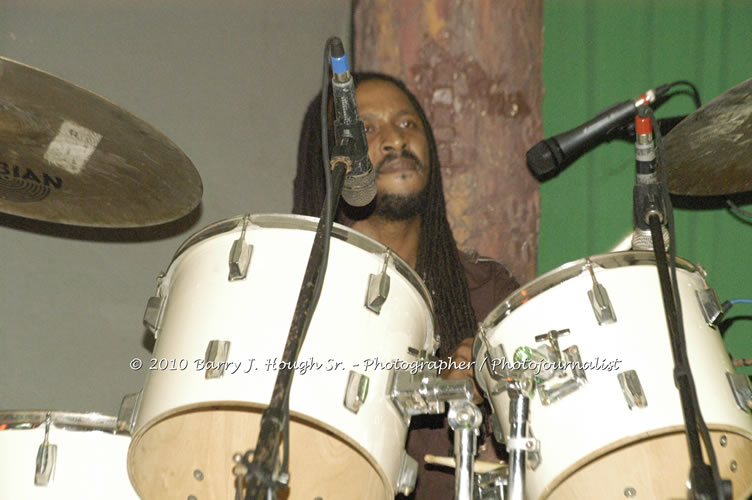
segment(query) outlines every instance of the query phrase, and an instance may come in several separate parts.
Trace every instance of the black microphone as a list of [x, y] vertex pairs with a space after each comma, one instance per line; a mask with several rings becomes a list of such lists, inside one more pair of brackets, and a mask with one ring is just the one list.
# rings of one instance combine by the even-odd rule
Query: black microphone
[[335, 37], [331, 41], [330, 57], [333, 75], [332, 84], [335, 113], [335, 144], [345, 144], [346, 155], [352, 160], [352, 167], [346, 174], [342, 191], [342, 198], [349, 204], [353, 206], [365, 206], [375, 198], [377, 188], [375, 172], [368, 155], [368, 145], [363, 122], [360, 120], [355, 95], [355, 87], [343, 45], [339, 38]]
[[670, 89], [670, 85], [664, 85], [654, 90], [649, 90], [634, 100], [628, 100], [610, 107], [583, 125], [540, 142], [527, 151], [526, 156], [528, 167], [536, 178], [541, 181], [554, 177], [583, 154], [604, 141], [613, 130], [627, 120], [634, 117], [639, 106], [652, 103]]

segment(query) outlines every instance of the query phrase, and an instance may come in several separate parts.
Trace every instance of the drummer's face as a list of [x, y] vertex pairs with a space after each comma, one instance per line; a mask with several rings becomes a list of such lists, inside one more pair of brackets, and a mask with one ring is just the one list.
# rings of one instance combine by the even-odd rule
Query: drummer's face
[[406, 95], [393, 83], [382, 80], [368, 80], [361, 83], [356, 90], [356, 95], [360, 116], [365, 126], [369, 147], [369, 155], [377, 176], [378, 194], [408, 195], [418, 195], [427, 185], [430, 165], [428, 145], [422, 121]]

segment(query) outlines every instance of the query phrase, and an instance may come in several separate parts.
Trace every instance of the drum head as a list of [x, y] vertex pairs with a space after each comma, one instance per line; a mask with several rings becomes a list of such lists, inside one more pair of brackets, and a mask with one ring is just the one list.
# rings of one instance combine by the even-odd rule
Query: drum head
[[[253, 449], [258, 436], [262, 409], [253, 406], [227, 405], [186, 409], [157, 422], [134, 437], [128, 456], [128, 471], [137, 492], [144, 498], [164, 498], [169, 491], [169, 497], [206, 499], [235, 498], [235, 483], [233, 455]], [[345, 441], [335, 430], [295, 415], [290, 421], [290, 488], [277, 490], [277, 498], [291, 500], [321, 498], [359, 498], [381, 500], [393, 496], [386, 476], [378, 474], [380, 469], [357, 443]], [[280, 461], [283, 454], [280, 446]]]

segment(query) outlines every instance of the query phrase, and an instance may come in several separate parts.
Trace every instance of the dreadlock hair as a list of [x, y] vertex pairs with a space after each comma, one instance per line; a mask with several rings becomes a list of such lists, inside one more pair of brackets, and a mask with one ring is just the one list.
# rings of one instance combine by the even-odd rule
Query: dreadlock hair
[[[353, 77], [356, 85], [369, 80], [382, 80], [397, 86], [408, 98], [422, 122], [429, 148], [429, 174], [426, 206], [422, 216], [416, 266], [416, 272], [421, 276], [432, 296], [440, 340], [439, 356], [448, 356], [463, 339], [474, 336], [477, 323], [471, 304], [465, 273], [451, 229], [447, 219], [438, 154], [432, 129], [418, 100], [401, 81], [387, 75], [378, 73], [354, 73]], [[323, 174], [320, 121], [321, 93], [314, 98], [308, 108], [302, 126], [299, 142], [297, 171], [294, 183], [293, 213], [320, 217], [325, 195], [325, 183]], [[349, 206], [337, 212], [337, 221], [343, 223], [348, 219], [344, 212]], [[329, 130], [330, 146], [333, 137], [331, 116], [329, 116]]]

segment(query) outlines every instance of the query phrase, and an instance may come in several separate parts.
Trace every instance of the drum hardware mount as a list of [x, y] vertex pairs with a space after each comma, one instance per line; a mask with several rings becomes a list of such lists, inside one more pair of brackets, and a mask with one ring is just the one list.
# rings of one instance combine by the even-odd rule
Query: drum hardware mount
[[412, 373], [407, 370], [398, 369], [391, 372], [388, 387], [387, 395], [391, 400], [399, 414], [408, 422], [412, 416], [424, 414], [439, 414], [445, 411], [445, 403], [455, 400], [473, 400], [473, 388], [472, 381], [468, 379], [458, 380], [447, 380], [439, 378], [436, 369], [427, 369]]
[[536, 342], [548, 341], [535, 349], [524, 346], [517, 349], [514, 357], [516, 361], [532, 360], [538, 363], [556, 363], [556, 366], [543, 377], [541, 375], [543, 371], [535, 375], [537, 389], [542, 405], [547, 406], [574, 392], [587, 383], [587, 377], [583, 368], [579, 349], [575, 344], [561, 351], [558, 338], [570, 334], [570, 329], [552, 330], [546, 333], [534, 337]]
[[475, 500], [507, 500], [506, 491], [508, 484], [508, 468], [500, 468], [490, 472], [475, 474]]
[[592, 279], [593, 288], [587, 292], [594, 313], [599, 325], [615, 323], [617, 321], [614, 309], [611, 302], [606, 288], [597, 281], [593, 268], [592, 262], [588, 259], [586, 265], [586, 267]]
[[[479, 327], [479, 336], [476, 338], [480, 338], [485, 345], [487, 353], [485, 359], [479, 362], [476, 359], [475, 368], [475, 376], [476, 380], [482, 380], [481, 371], [485, 367], [493, 380], [496, 382], [494, 386], [487, 388], [488, 395], [497, 395], [507, 390], [509, 379], [509, 372], [504, 368], [504, 364], [501, 365], [502, 369], [497, 371], [498, 363], [494, 360], [506, 360], [506, 353], [502, 344], [491, 346], [486, 336], [485, 329], [482, 324]], [[497, 441], [503, 444], [503, 438]], [[472, 357], [476, 357], [475, 351]]]
[[[473, 500], [505, 500], [507, 482], [508, 478], [508, 466], [506, 462], [490, 462], [475, 460], [473, 472]], [[455, 457], [446, 457], [427, 454], [424, 459], [427, 464], [437, 465], [446, 467], [455, 468], [457, 463]]]
[[705, 288], [707, 289], [695, 291], [696, 297], [700, 305], [704, 317], [708, 325], [712, 326], [716, 326], [724, 314], [720, 301], [716, 292], [711, 288]]
[[506, 440], [500, 421], [497, 415], [495, 415], [495, 410], [492, 404], [491, 406], [490, 404], [493, 417], [491, 423], [493, 436], [496, 441], [501, 444], [505, 444]]
[[49, 443], [50, 428], [52, 425], [52, 418], [50, 413], [48, 412], [45, 419], [45, 434], [43, 442], [39, 446], [36, 458], [36, 464], [34, 482], [35, 486], [48, 486], [51, 480], [54, 479], [54, 473], [57, 460], [57, 445]]
[[506, 385], [509, 377], [508, 370], [503, 369], [504, 365], [502, 364], [502, 370], [497, 371], [498, 364], [493, 360], [506, 360], [506, 353], [502, 344], [498, 344], [494, 346], [490, 345], [485, 334], [485, 330], [481, 324], [480, 331], [480, 337], [486, 346], [487, 352], [486, 358], [483, 362], [475, 364], [476, 375], [476, 379], [481, 380], [479, 371], [484, 365], [493, 379], [497, 382], [496, 386], [489, 390], [490, 394], [495, 395], [505, 391], [507, 387]]
[[543, 406], [547, 406], [558, 401], [579, 389], [588, 382], [584, 370], [576, 366], [581, 364], [581, 360], [577, 346], [571, 346], [564, 351], [566, 363], [571, 365], [569, 369], [562, 370], [558, 376], [542, 382], [537, 387], [539, 397]]
[[418, 473], [418, 462], [405, 451], [407, 450], [402, 450], [399, 473], [396, 486], [396, 490], [406, 496], [412, 492], [416, 484]]
[[739, 409], [746, 413], [752, 413], [752, 384], [745, 373], [726, 373], [727, 378], [729, 383], [737, 405]]
[[365, 306], [374, 313], [379, 314], [383, 305], [387, 299], [390, 287], [390, 278], [387, 273], [388, 266], [392, 258], [392, 249], [387, 249], [384, 260], [383, 266], [381, 271], [378, 275], [370, 274], [366, 299]]
[[561, 361], [562, 359], [561, 350], [558, 341], [559, 337], [567, 336], [571, 333], [569, 328], [565, 329], [559, 330], [551, 330], [545, 334], [537, 335], [533, 338], [537, 342], [548, 342], [548, 350], [556, 361]]
[[[407, 422], [415, 415], [443, 413], [449, 402], [448, 422], [454, 433], [454, 447], [456, 468], [455, 483], [455, 500], [472, 500], [475, 486], [473, 473], [476, 448], [476, 439], [482, 419], [482, 415], [478, 407], [472, 403], [473, 393], [472, 381], [468, 379], [458, 380], [445, 380], [438, 377], [437, 369], [422, 370], [415, 373], [401, 369], [392, 371], [388, 385], [389, 389], [387, 394], [391, 399], [395, 407]], [[406, 495], [413, 490], [417, 473], [417, 462], [404, 451], [397, 489]]]
[[143, 318], [143, 324], [152, 334], [156, 340], [160, 329], [167, 298], [167, 294], [163, 290], [165, 273], [161, 271], [157, 278], [157, 287], [155, 295], [148, 299]]
[[[439, 360], [428, 351], [424, 349], [419, 349], [412, 347], [408, 347], [407, 352], [409, 355], [414, 356], [421, 360], [431, 360], [429, 359]], [[437, 351], [435, 347], [432, 352]]]
[[229, 255], [229, 266], [228, 281], [238, 281], [246, 279], [253, 251], [253, 246], [249, 244], [245, 241], [246, 230], [250, 219], [250, 214], [246, 214], [243, 218], [243, 225], [239, 239], [233, 242]]
[[534, 438], [530, 429], [528, 420], [530, 397], [534, 389], [534, 382], [530, 379], [522, 379], [511, 385], [508, 391], [510, 399], [509, 403], [510, 407], [509, 417], [510, 435], [506, 440], [506, 446], [509, 453], [509, 474], [506, 499], [515, 500], [525, 500], [525, 476], [528, 457], [530, 461], [530, 467], [534, 470], [540, 465], [540, 442]]
[[479, 429], [482, 422], [482, 415], [479, 408], [469, 400], [456, 400], [451, 402], [447, 418], [449, 425], [454, 433], [454, 450], [456, 466], [455, 471], [455, 500], [472, 500], [474, 485], [473, 475], [474, 467], [474, 457], [477, 450], [477, 444], [476, 439], [479, 434]]
[[116, 423], [116, 429], [121, 432], [125, 432], [131, 434], [135, 426], [143, 395], [143, 390], [138, 392], [125, 395], [122, 400]]
[[490, 347], [481, 327], [481, 337], [486, 344], [489, 359], [476, 363], [476, 379], [482, 379], [479, 370], [485, 366], [491, 376], [496, 382], [493, 387], [486, 388], [489, 395], [494, 396], [508, 390], [514, 379], [534, 376], [537, 380], [537, 390], [543, 405], [546, 406], [559, 400], [577, 390], [587, 382], [586, 372], [582, 368], [581, 356], [577, 346], [573, 345], [562, 351], [559, 346], [558, 337], [569, 335], [570, 329], [555, 330], [533, 337], [536, 342], [548, 341], [548, 344], [543, 344], [535, 348], [521, 346], [516, 349], [512, 360], [517, 362], [553, 363], [557, 365], [552, 371], [533, 373], [528, 369], [510, 370], [506, 361], [506, 354], [502, 343]]
[[413, 356], [420, 360], [429, 361], [438, 361], [438, 357], [436, 357], [434, 353], [436, 353], [440, 345], [440, 341], [438, 337], [434, 335], [432, 345], [430, 350], [417, 348], [408, 346], [407, 351], [408, 355]]
[[357, 414], [360, 408], [365, 402], [368, 394], [369, 382], [369, 377], [351, 370], [348, 377], [343, 404], [349, 410], [356, 414]]
[[617, 377], [629, 409], [631, 410], [636, 407], [641, 408], [646, 408], [648, 405], [647, 399], [645, 395], [637, 373], [635, 370], [628, 370], [618, 374]]
[[[529, 466], [532, 470], [536, 470], [541, 462], [540, 443], [534, 436], [528, 420], [529, 406], [530, 399], [536, 390], [536, 383], [533, 373], [528, 370], [509, 370], [508, 366], [502, 365], [502, 371], [497, 371], [488, 363], [488, 371], [498, 383], [488, 391], [497, 395], [504, 391], [508, 391], [509, 399], [509, 413], [510, 435], [501, 441], [505, 443], [510, 455], [508, 481], [505, 499], [524, 500], [525, 468]], [[545, 334], [534, 337], [536, 341], [549, 340], [552, 349], [558, 350], [558, 337], [568, 334], [569, 330], [552, 330]], [[506, 360], [503, 346], [499, 344], [493, 352], [500, 355]], [[488, 341], [482, 328], [480, 329], [481, 337], [488, 347]], [[575, 345], [564, 351], [568, 354], [572, 348], [579, 353]], [[476, 362], [476, 371], [480, 364]], [[477, 373], [478, 379], [482, 380]]]
[[230, 341], [216, 340], [211, 340], [208, 344], [205, 352], [204, 363], [208, 368], [205, 371], [205, 379], [216, 379], [223, 376], [229, 354], [231, 343]]

